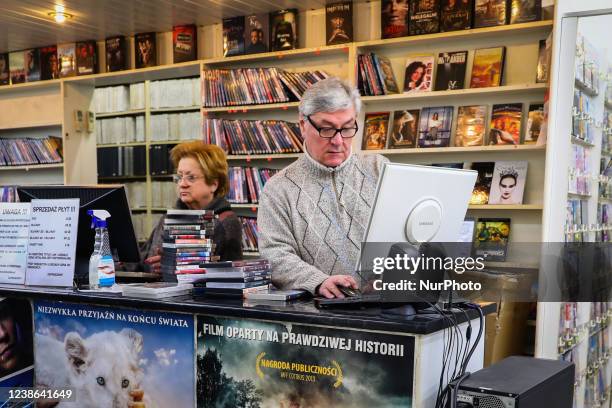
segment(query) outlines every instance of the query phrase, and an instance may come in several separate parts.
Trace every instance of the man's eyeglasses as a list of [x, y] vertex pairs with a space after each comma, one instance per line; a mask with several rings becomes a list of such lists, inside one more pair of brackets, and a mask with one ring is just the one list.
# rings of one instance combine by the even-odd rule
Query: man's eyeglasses
[[173, 175], [172, 177], [174, 182], [177, 184], [181, 183], [181, 181], [185, 181], [189, 184], [193, 184], [196, 180], [205, 178], [202, 176], [197, 176], [193, 175], [189, 174], [191, 175]]
[[354, 137], [358, 131], [358, 125], [356, 120], [353, 127], [344, 128], [324, 127], [319, 127], [311, 120], [310, 116], [306, 116], [306, 118], [311, 125], [318, 131], [320, 137], [327, 139], [331, 139], [335, 137], [336, 134], [340, 133], [341, 137], [346, 139]]

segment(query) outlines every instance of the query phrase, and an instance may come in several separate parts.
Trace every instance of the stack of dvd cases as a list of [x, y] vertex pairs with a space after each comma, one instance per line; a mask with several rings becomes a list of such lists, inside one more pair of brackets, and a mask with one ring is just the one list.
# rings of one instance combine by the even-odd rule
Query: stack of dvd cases
[[278, 169], [273, 169], [250, 167], [230, 167], [228, 172], [230, 183], [230, 191], [227, 198], [230, 203], [258, 203], [260, 197], [264, 186], [271, 177], [279, 171]]
[[0, 139], [0, 166], [13, 166], [37, 164], [47, 164], [60, 163], [63, 161], [62, 156], [62, 143], [61, 138], [49, 136], [45, 138], [30, 138], [20, 139], [12, 138]]
[[274, 120], [232, 120], [208, 118], [204, 119], [202, 132], [204, 142], [208, 144], [216, 144], [229, 154], [239, 155], [256, 154], [271, 154], [298, 153], [303, 151], [303, 138], [297, 123]]
[[177, 282], [177, 275], [199, 273], [203, 272], [201, 264], [215, 260], [214, 253], [213, 237], [216, 220], [213, 210], [186, 210], [172, 209], [167, 211], [163, 225], [163, 237], [161, 269], [164, 280]]
[[292, 73], [272, 67], [268, 68], [213, 69], [202, 70], [202, 103], [205, 108], [274, 103], [282, 103], [300, 99], [305, 90], [314, 83], [328, 77], [327, 73], [320, 71]]

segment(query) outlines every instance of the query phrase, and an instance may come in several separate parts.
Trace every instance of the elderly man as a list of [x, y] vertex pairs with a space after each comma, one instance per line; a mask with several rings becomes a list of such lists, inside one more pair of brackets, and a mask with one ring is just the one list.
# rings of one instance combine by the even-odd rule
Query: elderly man
[[383, 163], [386, 159], [378, 155], [356, 155], [352, 153], [351, 144], [358, 131], [357, 117], [362, 106], [358, 90], [337, 78], [329, 78], [313, 85], [305, 92], [299, 107], [300, 128], [304, 139], [304, 155], [269, 180], [263, 191], [258, 218], [260, 231], [259, 244], [261, 255], [272, 262], [272, 281], [277, 287], [285, 289], [302, 289], [328, 298], [343, 297], [340, 287], [358, 287], [354, 274], [365, 229], [373, 202], [378, 178]]

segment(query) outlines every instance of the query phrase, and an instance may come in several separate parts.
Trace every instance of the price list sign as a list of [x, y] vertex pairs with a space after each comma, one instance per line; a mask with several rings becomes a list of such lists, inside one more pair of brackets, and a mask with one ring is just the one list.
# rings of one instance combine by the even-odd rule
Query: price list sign
[[30, 219], [30, 203], [0, 203], [0, 283], [20, 284], [24, 284], [26, 273], [26, 266], [28, 250], [28, 242]]
[[77, 233], [79, 209], [79, 199], [63, 199], [59, 200], [31, 200], [31, 207], [30, 237], [28, 248], [28, 258], [25, 284], [29, 285], [69, 287], [73, 285]]

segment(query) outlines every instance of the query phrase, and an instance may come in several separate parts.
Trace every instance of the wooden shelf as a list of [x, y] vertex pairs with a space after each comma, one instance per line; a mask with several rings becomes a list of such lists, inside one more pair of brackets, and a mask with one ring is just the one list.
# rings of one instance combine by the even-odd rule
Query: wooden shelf
[[198, 106], [188, 106], [184, 107], [176, 107], [160, 108], [152, 109], [149, 111], [153, 114], [162, 113], [189, 112], [196, 111], [200, 111], [202, 107]]
[[171, 64], [138, 69], [132, 69], [119, 71], [72, 77], [63, 79], [63, 81], [70, 82], [86, 83], [96, 87], [109, 86], [142, 82], [149, 80], [156, 80], [175, 79], [183, 77], [198, 76], [200, 71], [201, 61], [198, 60], [181, 63]]
[[543, 210], [543, 204], [512, 204], [508, 205], [500, 204], [486, 204], [484, 205], [469, 205], [468, 209], [471, 210], [520, 210], [539, 211]]
[[146, 178], [145, 174], [141, 176], [110, 176], [104, 177], [98, 176], [98, 180], [105, 181], [113, 181], [118, 180], [116, 181], [129, 180], [141, 180], [146, 179]]
[[150, 141], [150, 145], [160, 145], [177, 144], [194, 141], [201, 141], [201, 139], [186, 139], [184, 140], [152, 140]]
[[123, 143], [103, 144], [98, 144], [97, 147], [98, 148], [119, 147], [140, 146], [146, 146], [146, 142], [131, 142], [127, 143]]
[[396, 103], [414, 101], [426, 100], [438, 98], [457, 98], [473, 95], [481, 95], [485, 96], [498, 95], [508, 95], [529, 92], [543, 92], [547, 89], [547, 84], [539, 83], [525, 83], [527, 84], [509, 85], [496, 87], [478, 88], [473, 88], [444, 91], [434, 91], [409, 94], [404, 93], [378, 96], [366, 96], [362, 97], [362, 101], [366, 106], [378, 103]]
[[63, 123], [59, 122], [54, 122], [48, 122], [32, 123], [14, 126], [6, 127], [0, 127], [0, 130], [4, 131], [7, 130], [31, 129], [37, 128], [48, 127], [61, 127]]
[[146, 113], [145, 109], [139, 109], [137, 110], [130, 110], [118, 112], [102, 113], [96, 113], [96, 119], [115, 117], [128, 116], [144, 114]]
[[296, 159], [302, 156], [304, 153], [288, 153], [284, 154], [270, 154], [238, 155], [228, 155], [226, 160], [243, 160], [247, 161], [254, 160], [266, 160], [270, 161], [274, 159]]
[[6, 85], [0, 86], [0, 94], [4, 93], [8, 93], [18, 91], [23, 91], [32, 90], [38, 91], [46, 89], [52, 89], [56, 88], [58, 92], [60, 91], [61, 83], [64, 79], [55, 79], [53, 80], [49, 80], [29, 82], [19, 84], [11, 85]]
[[234, 106], [222, 107], [202, 108], [202, 112], [207, 113], [214, 113], [218, 112], [231, 113], [247, 113], [254, 110], [256, 111], [267, 110], [285, 110], [294, 109], [299, 106], [299, 102], [285, 102], [283, 103], [278, 103], [251, 105]]
[[428, 148], [389, 149], [379, 150], [370, 150], [360, 151], [364, 154], [400, 155], [409, 154], [431, 154], [454, 153], [480, 153], [503, 152], [519, 152], [537, 151], [544, 152], [546, 149], [546, 145], [491, 145], [468, 147], [450, 147]]
[[475, 39], [488, 38], [492, 36], [513, 36], [519, 34], [531, 33], [538, 34], [545, 34], [551, 30], [553, 26], [553, 20], [546, 20], [534, 22], [500, 26], [439, 33], [424, 35], [385, 39], [358, 42], [354, 43], [357, 48], [381, 48], [402, 47], [431, 42], [443, 42], [444, 40], [470, 38], [470, 40]]
[[241, 209], [257, 209], [259, 208], [259, 204], [255, 203], [230, 203], [232, 207], [232, 208]]
[[26, 171], [37, 170], [58, 169], [62, 169], [65, 165], [62, 163], [57, 163], [55, 164], [37, 164], [17, 166], [0, 166], [0, 171]]
[[341, 54], [342, 53], [348, 54], [351, 43], [337, 45], [305, 48], [291, 50], [252, 54], [229, 57], [221, 57], [202, 60], [203, 66], [220, 65], [229, 65], [233, 63], [238, 63], [253, 62], [267, 60], [277, 60], [287, 58], [309, 58], [321, 55]]

